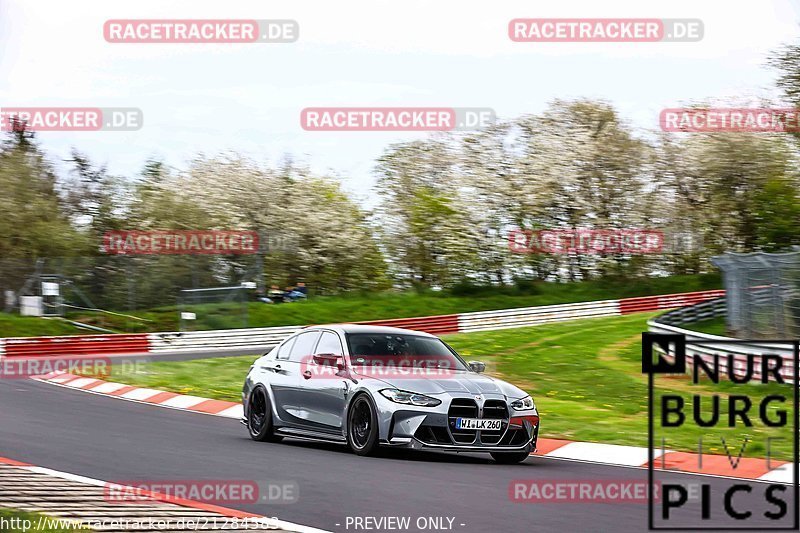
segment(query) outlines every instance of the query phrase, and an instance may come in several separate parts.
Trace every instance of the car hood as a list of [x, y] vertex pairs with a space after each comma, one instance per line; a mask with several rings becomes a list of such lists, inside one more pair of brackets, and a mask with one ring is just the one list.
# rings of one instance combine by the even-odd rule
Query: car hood
[[471, 372], [456, 372], [452, 375], [443, 378], [383, 377], [368, 376], [374, 379], [394, 388], [406, 391], [429, 395], [449, 393], [476, 394], [492, 394], [503, 395], [509, 398], [516, 399], [526, 396], [528, 394], [517, 387], [502, 380], [485, 375]]

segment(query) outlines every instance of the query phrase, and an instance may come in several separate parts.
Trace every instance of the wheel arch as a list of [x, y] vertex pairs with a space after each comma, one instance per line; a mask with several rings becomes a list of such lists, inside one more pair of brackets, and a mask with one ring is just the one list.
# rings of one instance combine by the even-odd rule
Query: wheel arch
[[247, 393], [245, 398], [243, 398], [243, 414], [246, 419], [248, 415], [248, 409], [251, 396], [256, 390], [260, 389], [264, 391], [266, 395], [268, 404], [272, 415], [273, 424], [277, 426], [284, 425], [278, 414], [275, 405], [275, 399], [270, 387], [268, 387], [264, 382], [260, 381], [253, 381], [253, 384]]

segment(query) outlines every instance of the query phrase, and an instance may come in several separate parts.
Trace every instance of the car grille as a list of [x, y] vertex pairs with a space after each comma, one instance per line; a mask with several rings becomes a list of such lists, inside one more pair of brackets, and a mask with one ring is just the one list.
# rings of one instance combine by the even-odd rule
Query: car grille
[[491, 419], [500, 419], [504, 421], [502, 431], [489, 432], [481, 431], [480, 439], [483, 444], [497, 444], [503, 436], [508, 426], [509, 416], [505, 402], [500, 400], [486, 400], [483, 407], [482, 418]]
[[[434, 444], [481, 444], [489, 446], [507, 446], [511, 445], [520, 446], [528, 442], [528, 436], [525, 430], [508, 429], [509, 413], [506, 403], [501, 400], [486, 400], [481, 413], [476, 402], [471, 399], [457, 398], [452, 400], [451, 404], [448, 410], [448, 427], [421, 425], [415, 433], [415, 438], [425, 443]], [[490, 418], [503, 420], [503, 430], [497, 431], [455, 430], [455, 420], [460, 417], [467, 418]]]
[[465, 418], [478, 418], [479, 413], [477, 403], [471, 399], [461, 399], [457, 398], [452, 400], [451, 404], [448, 411], [448, 421], [449, 427], [453, 440], [457, 443], [463, 443], [467, 444], [475, 442], [477, 435], [477, 431], [473, 430], [456, 430], [455, 425], [456, 418], [462, 417]]

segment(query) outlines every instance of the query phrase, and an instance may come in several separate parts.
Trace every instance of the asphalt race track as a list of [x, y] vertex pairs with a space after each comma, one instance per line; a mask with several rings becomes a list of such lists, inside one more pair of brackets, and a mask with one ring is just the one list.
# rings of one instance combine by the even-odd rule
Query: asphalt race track
[[[509, 498], [509, 482], [521, 479], [554, 480], [646, 480], [645, 470], [531, 457], [522, 465], [500, 466], [481, 456], [407, 453], [389, 449], [377, 458], [356, 457], [341, 446], [292, 441], [276, 444], [251, 442], [243, 426], [234, 420], [118, 400], [24, 379], [0, 381], [0, 456], [102, 480], [216, 479], [296, 482], [299, 486], [299, 502], [279, 505], [225, 505], [331, 531], [356, 531], [345, 526], [347, 517], [411, 516], [412, 523], [419, 517], [452, 517], [454, 531], [474, 532], [583, 531], [644, 531], [647, 527], [647, 504], [513, 503]], [[730, 480], [673, 473], [676, 479], [728, 485]], [[763, 484], [751, 484], [760, 491]]]

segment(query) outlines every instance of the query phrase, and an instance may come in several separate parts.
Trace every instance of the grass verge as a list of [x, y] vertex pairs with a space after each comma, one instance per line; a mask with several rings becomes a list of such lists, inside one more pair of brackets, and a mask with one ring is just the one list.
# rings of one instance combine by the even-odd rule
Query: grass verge
[[72, 325], [59, 319], [50, 319], [15, 315], [4, 313], [0, 313], [0, 337], [42, 336], [63, 335], [86, 334], [93, 333], [90, 331], [79, 329]]

